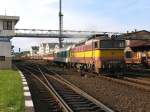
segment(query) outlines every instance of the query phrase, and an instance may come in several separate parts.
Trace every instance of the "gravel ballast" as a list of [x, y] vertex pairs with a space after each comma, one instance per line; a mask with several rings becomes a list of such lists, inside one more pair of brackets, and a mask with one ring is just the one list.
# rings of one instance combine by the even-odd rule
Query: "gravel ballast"
[[69, 71], [69, 75], [62, 75], [62, 77], [66, 79], [75, 85], [100, 101], [111, 108], [117, 111], [122, 112], [150, 112], [150, 92], [138, 89], [137, 88], [124, 85], [116, 83], [111, 81], [105, 80], [102, 78], [97, 76], [95, 77], [82, 77], [78, 74], [80, 73], [70, 73]]

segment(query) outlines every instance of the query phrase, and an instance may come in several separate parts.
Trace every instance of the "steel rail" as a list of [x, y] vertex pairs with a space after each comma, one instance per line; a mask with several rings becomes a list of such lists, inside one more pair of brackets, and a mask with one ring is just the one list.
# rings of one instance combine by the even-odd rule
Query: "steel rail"
[[60, 76], [60, 75], [53, 71], [50, 71], [53, 73], [58, 77], [61, 79], [55, 78], [57, 77], [46, 75], [50, 77], [51, 77], [56, 80], [68, 86], [79, 94], [83, 96], [91, 101], [100, 107], [107, 112], [114, 112], [114, 111], [103, 104], [102, 103], [91, 96], [89, 95], [85, 92], [74, 85]]
[[133, 83], [138, 84], [149, 87], [150, 89], [150, 82], [148, 81], [137, 79], [132, 78], [128, 77], [123, 77], [123, 80], [128, 81]]
[[[47, 82], [47, 84], [44, 83], [44, 81], [41, 80], [39, 77], [37, 77], [35, 74], [32, 73], [31, 71], [28, 70], [28, 69], [22, 68], [27, 71], [35, 78], [42, 83], [41, 84], [43, 84], [54, 97], [60, 103], [60, 106], [62, 106], [65, 112], [73, 112], [73, 110], [67, 104], [60, 96], [55, 90], [53, 87], [49, 82], [46, 81], [48, 81], [45, 76], [42, 75], [43, 77], [45, 77], [44, 79], [45, 79], [45, 81]], [[47, 85], [47, 84], [49, 84]], [[31, 68], [30, 68], [31, 69]], [[39, 71], [38, 72], [39, 72]], [[43, 74], [43, 73], [42, 73]]]
[[[57, 78], [51, 75], [47, 75], [45, 76], [50, 77], [60, 82], [61, 83], [66, 85], [79, 94], [84, 97], [91, 101], [95, 104], [97, 105], [107, 112], [115, 112], [113, 110], [106, 106], [104, 104], [97, 100], [93, 97], [89, 95], [85, 92], [74, 85], [62, 77], [58, 74], [52, 70], [49, 71], [52, 72], [54, 75], [55, 73], [55, 76], [59, 77]], [[47, 67], [45, 68], [48, 70], [49, 70]], [[58, 79], [59, 78], [61, 79]]]
[[50, 83], [44, 74], [38, 66], [38, 68], [44, 78], [48, 85], [59, 99], [67, 109], [69, 112], [73, 112], [73, 111], [67, 104], [56, 91], [52, 85]]
[[[42, 71], [38, 66], [39, 71], [36, 69], [30, 67], [30, 69], [33, 69], [39, 72], [40, 71], [42, 75], [43, 73], [43, 75], [47, 81], [48, 84], [49, 82], [46, 77], [49, 77], [54, 79], [55, 80], [56, 80], [61, 83], [64, 84], [70, 88], [74, 91], [87, 99], [92, 102], [96, 105], [102, 109], [107, 112], [114, 112], [114, 111], [103, 104], [91, 96], [89, 95], [85, 92], [75, 86], [66, 80], [64, 78], [63, 81], [57, 78], [46, 74], [45, 76], [43, 71], [42, 73]], [[56, 73], [52, 71], [51, 72], [53, 73], [59, 77], [60, 76]]]

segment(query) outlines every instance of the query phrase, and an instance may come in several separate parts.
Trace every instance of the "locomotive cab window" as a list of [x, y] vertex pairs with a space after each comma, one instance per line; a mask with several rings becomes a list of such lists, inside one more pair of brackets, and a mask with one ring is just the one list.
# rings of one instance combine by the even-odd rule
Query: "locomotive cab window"
[[124, 48], [125, 46], [125, 41], [121, 40], [101, 40], [100, 43], [101, 48]]
[[124, 48], [125, 46], [125, 42], [123, 41], [114, 41], [114, 47], [117, 48]]
[[112, 41], [108, 40], [110, 41], [106, 40], [101, 40], [100, 43], [101, 48], [112, 48], [113, 46]]
[[98, 48], [98, 42], [94, 42], [94, 48]]

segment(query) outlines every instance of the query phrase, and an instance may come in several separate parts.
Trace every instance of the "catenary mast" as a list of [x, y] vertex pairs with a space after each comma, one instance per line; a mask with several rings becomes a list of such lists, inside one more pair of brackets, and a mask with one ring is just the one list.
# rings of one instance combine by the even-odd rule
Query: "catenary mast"
[[62, 48], [62, 40], [63, 42], [62, 36], [63, 24], [63, 20], [62, 7], [62, 0], [59, 0], [59, 37], [60, 35], [59, 40], [59, 47]]

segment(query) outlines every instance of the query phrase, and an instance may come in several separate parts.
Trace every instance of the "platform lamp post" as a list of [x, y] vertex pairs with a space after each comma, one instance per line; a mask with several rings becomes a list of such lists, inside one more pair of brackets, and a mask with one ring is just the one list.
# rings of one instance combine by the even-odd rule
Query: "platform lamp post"
[[62, 40], [63, 42], [62, 36], [63, 24], [63, 20], [62, 7], [62, 0], [59, 0], [59, 47], [62, 48]]

